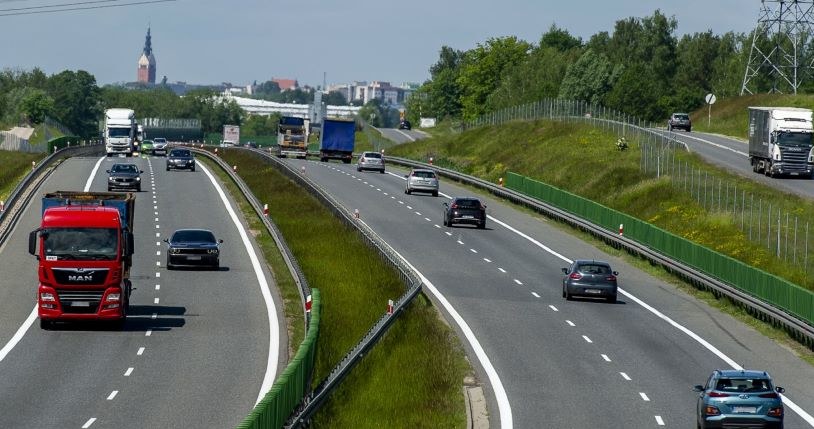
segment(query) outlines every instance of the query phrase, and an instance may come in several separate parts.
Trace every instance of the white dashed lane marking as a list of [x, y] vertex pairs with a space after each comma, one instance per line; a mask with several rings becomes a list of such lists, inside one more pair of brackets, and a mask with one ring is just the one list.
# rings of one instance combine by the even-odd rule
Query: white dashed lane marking
[[611, 362], [611, 359], [605, 354], [603, 354], [601, 355], [603, 359], [607, 362]]
[[631, 381], [631, 378], [624, 372], [620, 372], [620, 374], [625, 380], [630, 381]]
[[452, 233], [445, 231], [445, 234], [449, 236], [452, 236]]
[[111, 392], [107, 398], [108, 401], [113, 400], [116, 396], [118, 393], [119, 392], [115, 390]]
[[639, 394], [643, 400], [644, 401], [649, 402], [650, 400], [648, 396], [643, 392], [640, 392]]
[[516, 279], [513, 279], [514, 282], [518, 285], [523, 285], [523, 284], [520, 280]]
[[132, 373], [134, 369], [133, 367], [129, 367], [125, 372], [124, 375], [125, 377], [129, 377]]
[[656, 421], [659, 426], [663, 426], [665, 425], [664, 421], [661, 416], [656, 415], [655, 417]]
[[556, 312], [560, 311], [553, 305], [549, 305], [549, 308], [555, 312]]
[[470, 250], [472, 253], [476, 253], [476, 254], [478, 253], [477, 250], [470, 248]]
[[584, 335], [582, 335], [583, 338], [586, 342], [591, 343], [592, 343], [592, 341], [588, 336]]
[[540, 298], [540, 295], [536, 294], [538, 293], [532, 292], [532, 295], [536, 297], [536, 298]]
[[503, 273], [506, 273], [506, 270], [502, 268], [498, 267], [500, 268], [497, 269]]
[[96, 420], [96, 418], [90, 418], [82, 427], [82, 429], [86, 429], [90, 427]]
[[137, 352], [137, 356], [139, 356], [143, 355], [144, 351], [145, 351], [145, 347], [140, 347]]
[[160, 298], [156, 297], [155, 299], [154, 297], [154, 304], [159, 304]]
[[483, 258], [484, 261], [488, 263], [489, 263], [493, 262], [491, 260], [487, 258]]
[[568, 320], [566, 320], [566, 322], [569, 326], [574, 327], [575, 327], [575, 325], [572, 321]]

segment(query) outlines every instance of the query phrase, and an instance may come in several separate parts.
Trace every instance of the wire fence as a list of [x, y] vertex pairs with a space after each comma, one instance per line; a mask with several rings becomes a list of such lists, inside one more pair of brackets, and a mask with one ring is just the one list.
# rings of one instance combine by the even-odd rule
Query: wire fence
[[799, 207], [790, 208], [777, 199], [770, 200], [747, 191], [748, 187], [735, 178], [725, 179], [711, 167], [691, 161], [681, 154], [688, 152], [688, 147], [675, 138], [675, 133], [667, 131], [655, 123], [639, 119], [631, 115], [603, 106], [582, 101], [555, 99], [546, 99], [535, 102], [502, 109], [463, 123], [463, 129], [498, 125], [514, 121], [528, 121], [545, 119], [590, 125], [616, 135], [633, 149], [640, 150], [640, 169], [644, 176], [658, 178], [667, 177], [674, 188], [686, 193], [709, 213], [721, 216], [742, 231], [745, 238], [764, 247], [780, 261], [801, 266], [806, 274], [813, 262], [809, 256], [812, 241], [810, 236], [811, 226], [808, 218], [803, 217]]

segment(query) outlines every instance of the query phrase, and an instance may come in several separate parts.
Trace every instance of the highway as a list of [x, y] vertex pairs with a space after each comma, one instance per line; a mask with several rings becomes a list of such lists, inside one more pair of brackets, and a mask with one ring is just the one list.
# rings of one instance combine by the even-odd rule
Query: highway
[[404, 143], [411, 142], [428, 137], [428, 134], [419, 130], [404, 130], [393, 128], [378, 128], [377, 130], [381, 133], [383, 137], [399, 144]]
[[776, 178], [772, 178], [753, 172], [748, 157], [748, 143], [724, 136], [713, 134], [693, 132], [689, 133], [683, 132], [669, 132], [663, 129], [651, 129], [659, 134], [668, 135], [687, 145], [689, 149], [711, 163], [733, 173], [774, 188], [808, 198], [814, 198], [814, 184], [810, 178], [787, 176]]
[[[220, 194], [203, 167], [194, 172], [164, 170], [164, 158], [117, 158], [81, 157], [67, 160], [46, 180], [38, 193], [60, 190], [106, 191], [107, 170], [113, 162], [134, 162], [142, 169], [143, 191], [136, 196], [135, 247], [131, 277], [133, 281], [130, 314], [122, 332], [90, 324], [60, 326], [48, 332], [40, 329], [36, 319], [36, 259], [27, 253], [27, 233], [37, 227], [40, 215], [40, 198], [33, 199], [10, 238], [0, 250], [0, 272], [4, 273], [0, 297], [0, 422], [1, 428], [234, 427], [251, 411], [261, 391], [268, 389], [283, 365], [280, 355], [286, 353], [285, 326], [270, 273], [251, 253], [259, 252], [233, 211], [234, 201]], [[223, 239], [220, 271], [165, 270], [164, 240], [177, 228], [207, 228]]]
[[[814, 427], [814, 392], [808, 380], [814, 379], [814, 369], [787, 350], [737, 320], [710, 307], [615, 256], [573, 236], [572, 232], [541, 218], [513, 208], [490, 197], [485, 199], [490, 217], [485, 231], [466, 226], [450, 228], [441, 226], [442, 203], [449, 196], [472, 194], [456, 184], [442, 181], [442, 196], [404, 195], [404, 171], [388, 166], [388, 174], [356, 172], [354, 165], [298, 160], [285, 160], [299, 172], [303, 166], [306, 174], [350, 210], [359, 209], [360, 219], [369, 225], [430, 282], [424, 291], [432, 296], [459, 334], [481, 382], [485, 383], [493, 427], [513, 428], [548, 427], [693, 427], [697, 394], [691, 391], [694, 384], [703, 384], [713, 369], [745, 367], [770, 371], [777, 384], [787, 389], [787, 428]], [[574, 258], [607, 259], [619, 273], [621, 293], [617, 304], [585, 300], [565, 301], [561, 296], [561, 268]]]

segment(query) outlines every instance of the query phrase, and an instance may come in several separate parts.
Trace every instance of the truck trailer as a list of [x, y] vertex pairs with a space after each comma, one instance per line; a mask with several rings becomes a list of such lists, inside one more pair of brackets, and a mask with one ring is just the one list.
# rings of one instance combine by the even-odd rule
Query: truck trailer
[[284, 116], [280, 118], [277, 133], [277, 157], [294, 156], [301, 159], [305, 159], [307, 155], [306, 127], [304, 118]]
[[355, 143], [355, 120], [325, 118], [322, 124], [322, 128], [320, 134], [320, 161], [325, 162], [331, 159], [340, 159], [346, 164], [351, 162]]
[[135, 112], [131, 109], [113, 108], [105, 110], [104, 134], [103, 135], [107, 156], [122, 154], [129, 157], [136, 150], [137, 128], [135, 117]]
[[37, 307], [41, 329], [49, 329], [56, 322], [85, 321], [106, 321], [122, 327], [126, 318], [132, 286], [129, 278], [134, 250], [133, 222], [135, 194], [129, 193], [57, 191], [53, 193], [46, 193], [42, 198], [42, 219], [39, 227], [29, 234], [28, 252], [38, 259], [38, 274]]
[[814, 161], [812, 136], [814, 131], [812, 124], [812, 110], [803, 108], [779, 107], [749, 107], [749, 158], [754, 172], [764, 174], [770, 177], [785, 175], [811, 177], [814, 172]]

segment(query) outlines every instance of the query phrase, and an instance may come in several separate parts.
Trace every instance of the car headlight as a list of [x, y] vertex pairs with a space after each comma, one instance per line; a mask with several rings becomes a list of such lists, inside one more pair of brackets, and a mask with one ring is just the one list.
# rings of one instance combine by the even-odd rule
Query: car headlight
[[136, 181], [140, 181], [141, 180], [140, 177], [136, 177], [135, 179]]
[[115, 178], [113, 177], [109, 177], [108, 180], [110, 182], [114, 182], [115, 180]]
[[120, 301], [121, 295], [120, 293], [112, 293], [108, 294], [105, 300], [107, 302], [116, 302]]
[[215, 248], [216, 249], [208, 249], [208, 254], [218, 254], [219, 252], [219, 250]]
[[170, 250], [169, 250], [171, 254], [178, 254], [180, 253], [180, 249], [176, 248], [170, 248]]

